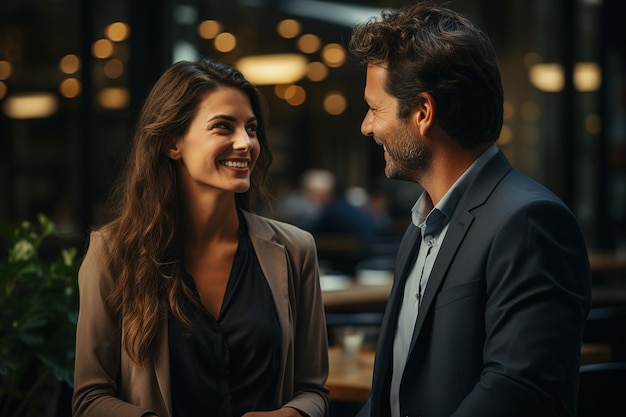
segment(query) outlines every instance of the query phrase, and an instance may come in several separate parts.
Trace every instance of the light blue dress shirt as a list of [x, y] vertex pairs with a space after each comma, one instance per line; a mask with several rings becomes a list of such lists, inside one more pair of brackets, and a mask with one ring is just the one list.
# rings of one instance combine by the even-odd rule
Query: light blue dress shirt
[[419, 306], [425, 290], [430, 274], [448, 229], [450, 219], [456, 208], [461, 197], [474, 176], [498, 151], [497, 145], [491, 144], [457, 180], [434, 208], [430, 197], [426, 192], [422, 193], [412, 209], [412, 221], [415, 226], [420, 228], [422, 237], [417, 259], [406, 281], [393, 346], [393, 371], [390, 391], [391, 417], [400, 417], [399, 391], [402, 377], [411, 346], [411, 342], [419, 311]]

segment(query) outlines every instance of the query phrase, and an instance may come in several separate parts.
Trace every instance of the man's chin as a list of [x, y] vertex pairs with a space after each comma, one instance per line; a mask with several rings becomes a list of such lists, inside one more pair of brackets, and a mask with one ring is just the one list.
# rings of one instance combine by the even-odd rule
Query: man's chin
[[409, 181], [413, 182], [414, 178], [406, 172], [396, 169], [395, 168], [388, 165], [385, 169], [385, 174], [388, 179], [405, 181]]
[[387, 165], [385, 168], [385, 174], [388, 179], [401, 179], [399, 175], [399, 172], [391, 166]]

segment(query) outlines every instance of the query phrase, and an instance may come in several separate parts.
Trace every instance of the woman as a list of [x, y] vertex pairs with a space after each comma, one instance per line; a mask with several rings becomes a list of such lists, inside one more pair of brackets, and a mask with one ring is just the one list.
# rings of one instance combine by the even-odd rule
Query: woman
[[303, 230], [246, 212], [251, 189], [263, 197], [267, 196], [265, 181], [272, 157], [267, 142], [265, 113], [260, 94], [236, 69], [210, 60], [179, 62], [170, 67], [154, 86], [143, 107], [127, 166], [116, 194], [117, 214], [113, 221], [91, 234], [90, 245], [79, 272], [80, 314], [77, 329], [76, 360], [73, 412], [75, 416], [157, 416], [164, 417], [223, 416], [326, 416], [329, 395], [324, 385], [328, 370], [326, 333], [318, 275], [317, 256], [312, 236]]

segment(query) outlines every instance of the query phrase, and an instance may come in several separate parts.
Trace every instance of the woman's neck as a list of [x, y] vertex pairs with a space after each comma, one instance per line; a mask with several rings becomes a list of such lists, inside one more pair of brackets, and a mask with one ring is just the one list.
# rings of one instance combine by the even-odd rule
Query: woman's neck
[[234, 195], [226, 195], [219, 198], [213, 198], [207, 197], [200, 199], [193, 199], [183, 203], [183, 223], [185, 226], [185, 245], [191, 245], [195, 247], [201, 247], [211, 243], [238, 240], [239, 220]]

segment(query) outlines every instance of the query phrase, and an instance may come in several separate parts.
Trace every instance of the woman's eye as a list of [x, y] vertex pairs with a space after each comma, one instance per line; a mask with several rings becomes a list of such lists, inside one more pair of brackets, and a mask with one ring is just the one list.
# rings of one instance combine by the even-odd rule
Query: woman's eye
[[225, 123], [217, 123], [213, 125], [213, 128], [222, 129], [229, 129], [229, 125]]

